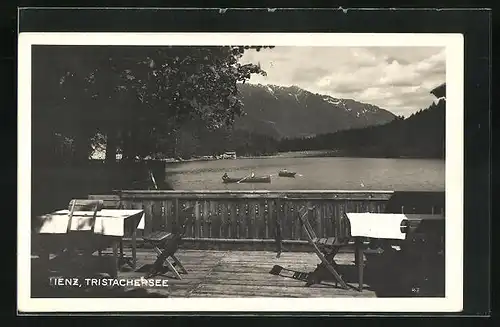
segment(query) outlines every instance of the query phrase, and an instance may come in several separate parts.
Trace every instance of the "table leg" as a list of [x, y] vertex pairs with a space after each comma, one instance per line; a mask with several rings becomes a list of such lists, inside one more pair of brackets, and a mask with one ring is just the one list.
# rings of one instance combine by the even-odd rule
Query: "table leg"
[[137, 265], [136, 250], [137, 243], [136, 240], [137, 235], [137, 231], [135, 228], [132, 233], [132, 269], [135, 270]]
[[39, 259], [42, 267], [44, 267], [42, 268], [48, 272], [49, 270], [50, 272], [50, 252], [44, 249], [42, 249], [39, 255]]
[[122, 263], [124, 258], [123, 243], [123, 239], [120, 239], [119, 244], [120, 256], [120, 260]]
[[363, 290], [363, 286], [364, 280], [363, 282], [364, 264], [363, 251], [362, 242], [360, 237], [356, 237], [355, 242], [355, 262], [358, 269], [358, 289], [360, 292]]
[[119, 264], [118, 243], [118, 241], [117, 240], [113, 238], [112, 244], [113, 254], [112, 277], [114, 278], [118, 278]]

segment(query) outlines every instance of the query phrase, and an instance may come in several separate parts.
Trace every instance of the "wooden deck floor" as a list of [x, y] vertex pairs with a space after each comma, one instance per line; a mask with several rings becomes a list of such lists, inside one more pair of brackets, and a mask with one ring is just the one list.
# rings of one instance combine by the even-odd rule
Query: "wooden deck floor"
[[[397, 294], [388, 295], [386, 287], [390, 282], [380, 282], [379, 277], [374, 277], [370, 270], [365, 268], [365, 291], [359, 292], [354, 288], [358, 286], [353, 253], [340, 253], [335, 257], [345, 281], [354, 289], [345, 290], [335, 286], [334, 282], [323, 282], [322, 284], [305, 287], [305, 282], [270, 274], [271, 269], [276, 265], [299, 271], [308, 272], [312, 271], [320, 261], [314, 253], [296, 252], [285, 252], [278, 260], [275, 252], [259, 251], [221, 251], [180, 249], [177, 256], [189, 273], [181, 274], [182, 280], [176, 279], [172, 273], [151, 278], [156, 281], [166, 280], [166, 286], [129, 286], [113, 288], [105, 287], [81, 287], [49, 285], [47, 281], [51, 277], [59, 276], [66, 277], [76, 276], [68, 272], [54, 271], [44, 274], [44, 268], [37, 264], [37, 258], [32, 259], [32, 297], [366, 297], [401, 296]], [[125, 265], [119, 273], [119, 279], [140, 280], [150, 268], [156, 257], [152, 250], [137, 249], [138, 266], [135, 271]], [[80, 272], [80, 276], [102, 278], [110, 278], [104, 273], [107, 264], [111, 262], [109, 255], [105, 252], [101, 258], [95, 256], [92, 260], [99, 260], [97, 265], [93, 265], [92, 271]], [[97, 269], [101, 275], [96, 274]]]
[[[276, 253], [260, 251], [202, 251], [187, 250], [179, 252], [177, 256], [187, 270], [189, 274], [182, 274], [182, 281], [172, 278], [173, 274], [168, 273], [167, 277], [158, 278], [168, 278], [169, 287], [161, 292], [167, 292], [170, 297], [346, 297], [361, 296], [374, 297], [375, 293], [370, 290], [360, 293], [355, 290], [344, 290], [337, 287], [333, 283], [325, 282], [324, 284], [305, 287], [303, 281], [273, 275], [269, 273], [273, 266], [278, 264], [286, 268], [307, 272], [313, 270], [320, 261], [314, 253], [286, 253], [280, 258], [276, 259]], [[150, 267], [147, 263], [152, 263], [155, 258], [152, 253], [141, 251], [139, 255], [144, 266], [135, 272], [122, 272], [120, 277], [129, 278], [139, 277], [144, 274], [140, 271]], [[353, 254], [340, 254], [338, 260], [339, 264], [353, 266]]]

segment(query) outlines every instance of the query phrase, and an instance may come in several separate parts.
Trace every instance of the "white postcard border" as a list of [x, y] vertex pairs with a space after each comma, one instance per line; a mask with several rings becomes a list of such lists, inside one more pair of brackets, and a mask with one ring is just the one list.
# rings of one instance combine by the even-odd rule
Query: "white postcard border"
[[[218, 312], [222, 311], [261, 312], [408, 312], [460, 312], [463, 305], [463, 237], [464, 123], [464, 104], [463, 100], [464, 78], [464, 43], [462, 34], [408, 34], [404, 33], [384, 34], [380, 33], [366, 34], [336, 33], [20, 33], [18, 40], [18, 234], [18, 312], [125, 312], [130, 311], [167, 312]], [[437, 46], [446, 47], [446, 161], [445, 165], [446, 203], [445, 241], [446, 247], [446, 259], [445, 298], [302, 298], [298, 299], [276, 298], [130, 298], [101, 299], [51, 298], [38, 299], [30, 297], [30, 268], [31, 180], [31, 45], [230, 45], [318, 46], [396, 46], [400, 47]]]

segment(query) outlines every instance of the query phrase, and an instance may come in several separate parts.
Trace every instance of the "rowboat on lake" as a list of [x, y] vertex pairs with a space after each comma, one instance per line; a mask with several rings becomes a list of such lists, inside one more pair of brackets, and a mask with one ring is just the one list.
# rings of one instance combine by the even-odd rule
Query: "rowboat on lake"
[[222, 178], [223, 183], [271, 183], [271, 177], [270, 175], [264, 176], [251, 176], [235, 178], [233, 177], [229, 177], [225, 174]]
[[279, 171], [278, 175], [281, 177], [295, 177], [296, 173], [296, 172], [289, 171], [286, 169], [282, 169], [284, 170]]

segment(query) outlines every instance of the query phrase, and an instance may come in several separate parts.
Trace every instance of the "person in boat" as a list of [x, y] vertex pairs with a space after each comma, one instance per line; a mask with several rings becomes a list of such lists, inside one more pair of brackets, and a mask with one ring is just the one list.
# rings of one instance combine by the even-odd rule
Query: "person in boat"
[[228, 174], [227, 173], [223, 173], [225, 174], [222, 176], [222, 179], [227, 179], [228, 178]]
[[251, 174], [251, 178], [255, 177], [255, 173], [253, 171]]

